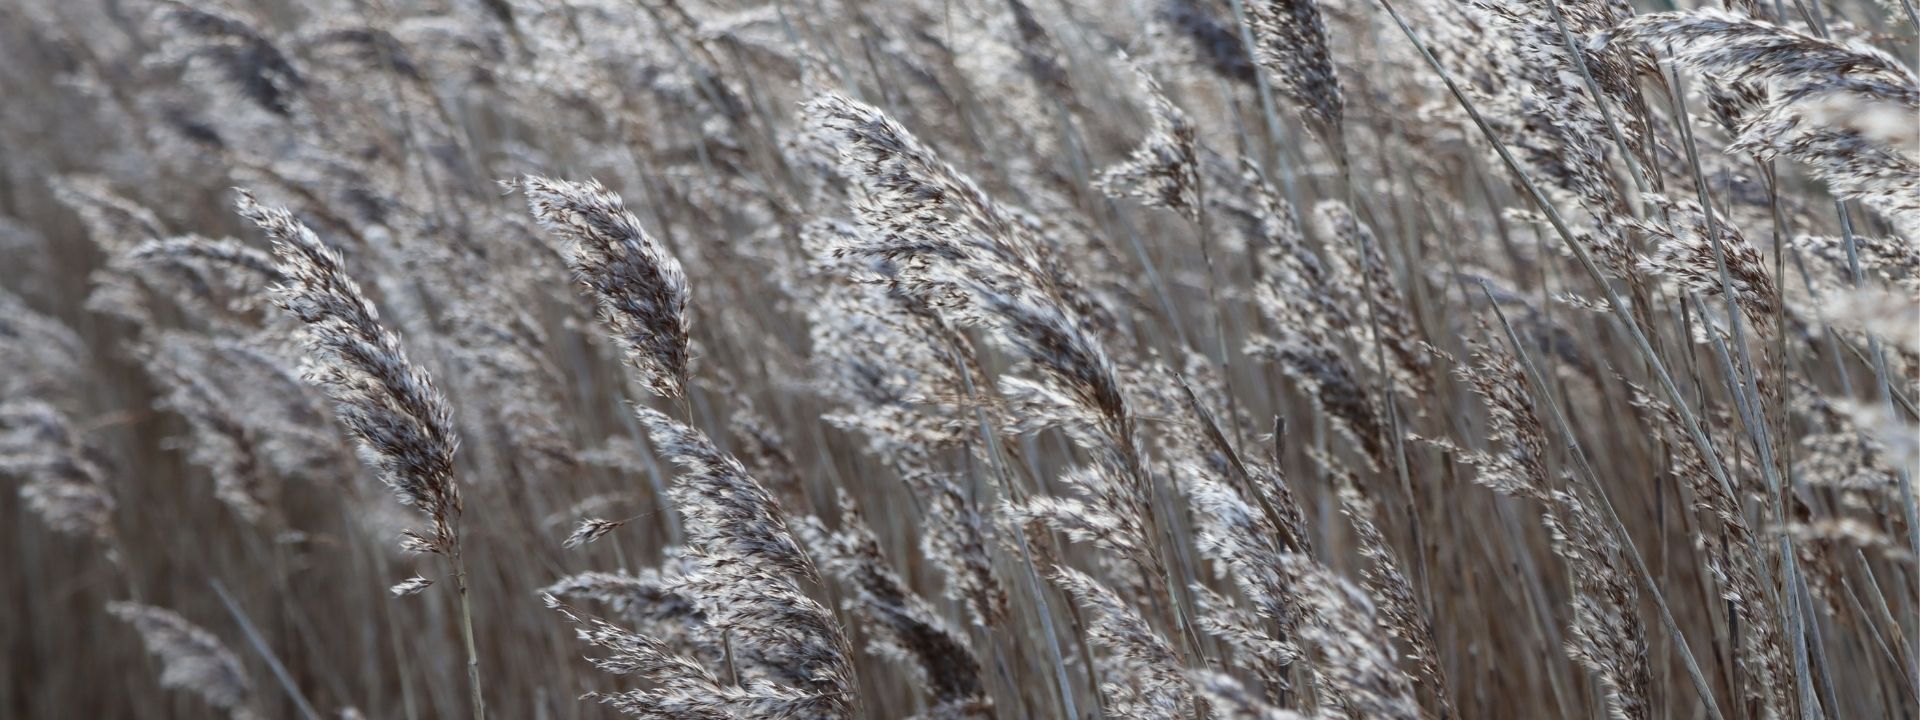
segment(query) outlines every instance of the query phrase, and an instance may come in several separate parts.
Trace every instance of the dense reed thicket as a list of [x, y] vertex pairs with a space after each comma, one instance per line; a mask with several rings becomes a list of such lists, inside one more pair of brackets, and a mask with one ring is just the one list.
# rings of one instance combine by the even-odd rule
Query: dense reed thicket
[[1604, 0], [319, 0], [14, 0], [0, 9], [0, 539], [0, 717], [921, 719], [1347, 719], [1558, 718], [1760, 720], [1920, 717], [1920, 132], [1914, 0], [1794, 0], [1675, 8]]

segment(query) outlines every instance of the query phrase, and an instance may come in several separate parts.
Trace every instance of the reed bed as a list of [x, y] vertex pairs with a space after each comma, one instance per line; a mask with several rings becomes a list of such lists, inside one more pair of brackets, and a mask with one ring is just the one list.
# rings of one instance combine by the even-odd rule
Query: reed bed
[[0, 468], [3, 550], [0, 717], [447, 718], [1405, 720], [1548, 718], [1771, 720], [1920, 717], [1920, 72], [1920, 18], [1910, 0], [1639, 4], [1593, 0], [904, 0], [900, 2], [681, 0], [17, 0], [0, 16]]

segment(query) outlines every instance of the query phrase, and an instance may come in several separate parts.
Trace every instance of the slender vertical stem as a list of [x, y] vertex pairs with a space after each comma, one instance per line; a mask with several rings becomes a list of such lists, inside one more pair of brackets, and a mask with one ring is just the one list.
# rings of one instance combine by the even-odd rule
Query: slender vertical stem
[[293, 702], [303, 718], [307, 720], [320, 720], [318, 713], [294, 682], [289, 672], [267, 644], [256, 627], [221, 582], [217, 579], [210, 579], [209, 583], [214, 592], [239, 626], [250, 644], [268, 665], [269, 669]]
[[485, 720], [486, 710], [472, 620], [471, 604], [467, 581], [467, 573], [457, 531], [451, 544], [450, 559], [452, 565], [457, 593], [459, 597], [462, 638], [467, 659], [467, 672], [470, 688], [472, 709], [475, 720]]

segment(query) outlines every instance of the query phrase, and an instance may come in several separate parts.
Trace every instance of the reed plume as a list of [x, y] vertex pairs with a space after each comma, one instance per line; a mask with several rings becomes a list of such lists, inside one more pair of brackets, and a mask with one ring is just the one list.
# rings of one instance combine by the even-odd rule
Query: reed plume
[[403, 504], [417, 509], [432, 525], [424, 532], [409, 530], [404, 545], [411, 551], [457, 556], [460, 497], [453, 466], [459, 439], [453, 428], [452, 409], [425, 369], [411, 361], [394, 333], [381, 324], [377, 310], [344, 268], [344, 258], [286, 210], [259, 205], [250, 192], [240, 191], [236, 210], [273, 239], [279, 270], [289, 281], [272, 287], [273, 303], [306, 326], [301, 339], [311, 361], [304, 378], [325, 390], [335, 402], [339, 418], [359, 444], [362, 457]]
[[32, 400], [0, 402], [0, 470], [25, 480], [18, 492], [29, 508], [54, 530], [71, 535], [90, 537], [101, 544], [110, 560], [118, 564], [123, 558], [112, 520], [117, 504], [104, 471], [82, 444], [66, 415], [48, 403]]
[[[462, 508], [460, 489], [454, 475], [454, 456], [459, 444], [449, 404], [425, 369], [409, 360], [397, 335], [382, 324], [376, 309], [344, 268], [344, 258], [285, 209], [261, 206], [249, 191], [239, 190], [236, 211], [272, 238], [281, 273], [288, 281], [270, 288], [274, 304], [305, 325], [300, 340], [307, 352], [306, 380], [322, 388], [334, 401], [337, 416], [357, 442], [362, 458], [401, 502], [425, 516], [432, 526], [427, 531], [406, 530], [402, 547], [410, 551], [442, 555], [448, 559], [460, 601], [461, 629], [466, 650], [472, 713], [484, 719], [485, 709], [458, 523]], [[416, 594], [425, 588], [418, 578], [394, 585], [394, 595]]]
[[685, 392], [689, 364], [688, 287], [679, 262], [645, 231], [620, 198], [596, 182], [576, 183], [529, 175], [506, 185], [525, 194], [536, 221], [562, 241], [560, 250], [579, 283], [594, 295], [601, 320], [651, 392], [675, 399]]
[[1333, 63], [1328, 32], [1319, 4], [1310, 0], [1259, 0], [1248, 4], [1246, 16], [1254, 37], [1254, 55], [1276, 87], [1282, 90], [1318, 132], [1334, 137], [1339, 135], [1345, 108], [1344, 93]]
[[237, 720], [256, 718], [252, 684], [238, 658], [212, 633], [186, 620], [176, 613], [162, 608], [129, 602], [114, 602], [107, 607], [110, 614], [135, 627], [148, 651], [162, 663], [160, 682], [165, 687], [191, 692]]
[[840, 493], [840, 531], [829, 533], [818, 518], [809, 518], [801, 526], [808, 545], [821, 554], [828, 571], [853, 588], [855, 596], [847, 602], [874, 635], [871, 652], [910, 663], [922, 683], [927, 684], [933, 705], [926, 713], [931, 718], [993, 718], [993, 704], [982, 685], [980, 665], [964, 636], [946, 625], [929, 602], [912, 592], [884, 558], [878, 538], [865, 522], [850, 496]]

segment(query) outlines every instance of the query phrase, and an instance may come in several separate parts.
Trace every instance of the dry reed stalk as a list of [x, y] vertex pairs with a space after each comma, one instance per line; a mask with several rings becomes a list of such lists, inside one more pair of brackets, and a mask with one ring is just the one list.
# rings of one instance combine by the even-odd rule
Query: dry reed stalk
[[[334, 401], [337, 415], [357, 442], [363, 458], [403, 504], [412, 507], [431, 523], [429, 531], [406, 530], [402, 546], [411, 551], [441, 555], [448, 560], [459, 598], [461, 633], [466, 650], [472, 712], [477, 719], [486, 717], [459, 526], [462, 504], [454, 470], [454, 455], [460, 441], [453, 427], [451, 407], [424, 369], [411, 361], [401, 347], [399, 337], [382, 324], [374, 306], [344, 269], [344, 258], [286, 210], [261, 206], [249, 192], [240, 191], [236, 211], [271, 237], [285, 282], [271, 288], [274, 303], [306, 326], [301, 339], [311, 363], [304, 374], [307, 381], [323, 388]], [[411, 595], [425, 588], [418, 578], [394, 586], [395, 595]]]

